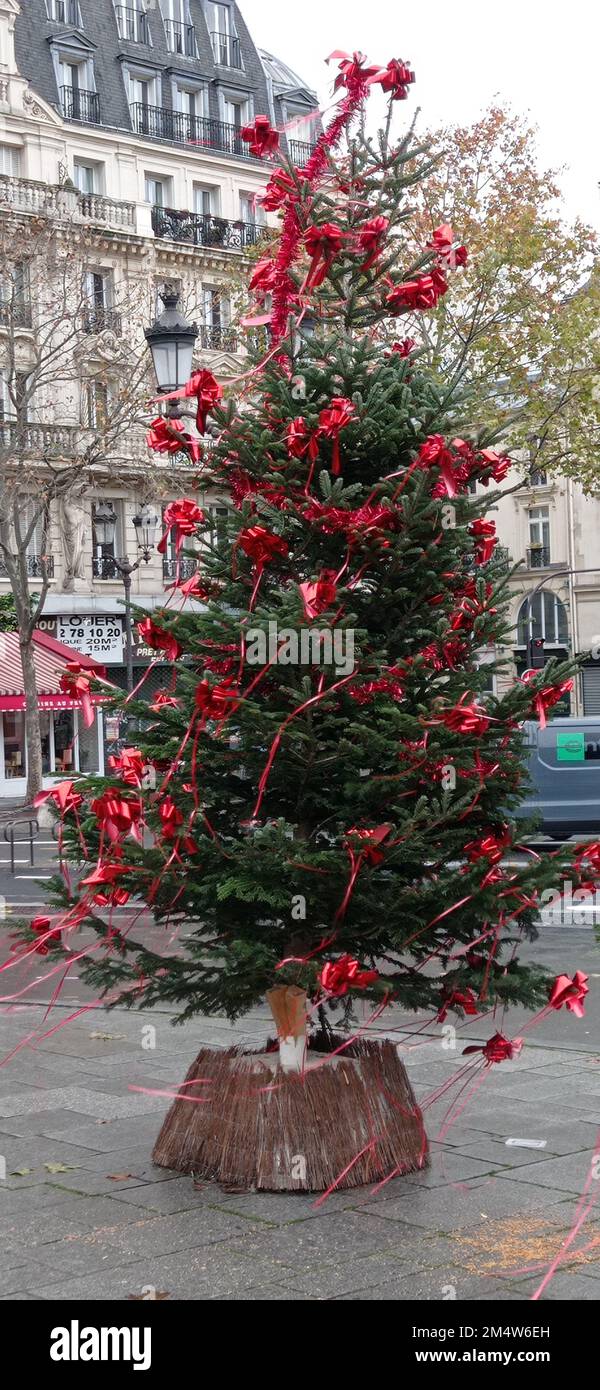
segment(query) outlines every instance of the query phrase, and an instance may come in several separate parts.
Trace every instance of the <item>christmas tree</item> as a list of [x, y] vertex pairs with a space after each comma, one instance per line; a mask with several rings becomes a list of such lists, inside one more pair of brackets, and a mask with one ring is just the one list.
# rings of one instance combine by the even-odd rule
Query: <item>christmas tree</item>
[[[544, 719], [569, 685], [570, 670], [554, 663], [496, 696], [489, 693], [490, 655], [507, 641], [507, 564], [495, 554], [494, 491], [512, 467], [508, 455], [469, 414], [465, 380], [439, 381], [422, 369], [415, 320], [449, 293], [468, 253], [448, 226], [434, 227], [416, 262], [407, 263], [403, 235], [415, 182], [427, 176], [427, 153], [394, 132], [394, 118], [414, 79], [405, 63], [370, 68], [361, 55], [338, 55], [340, 106], [303, 170], [281, 158], [270, 179], [263, 205], [281, 213], [281, 233], [252, 274], [248, 332], [268, 322], [270, 347], [249, 366], [241, 387], [227, 397], [206, 369], [194, 374], [185, 394], [197, 400], [199, 430], [218, 427], [213, 447], [198, 446], [178, 420], [156, 419], [151, 444], [165, 450], [188, 447], [198, 461], [197, 493], [168, 507], [165, 521], [180, 556], [199, 555], [197, 575], [176, 580], [168, 606], [139, 624], [145, 641], [173, 665], [171, 681], [146, 705], [143, 684], [126, 707], [142, 731], [112, 762], [110, 777], [56, 789], [70, 855], [85, 867], [78, 880], [56, 882], [66, 911], [59, 928], [30, 927], [24, 935], [58, 954], [81, 922], [93, 928], [96, 940], [79, 967], [109, 1003], [171, 1006], [179, 1018], [220, 1013], [234, 1020], [269, 997], [285, 1047], [284, 1066], [301, 1070], [306, 1032], [328, 1033], [331, 1002], [350, 1013], [360, 1000], [365, 1021], [392, 1003], [442, 1021], [448, 1013], [477, 1016], [503, 1005], [545, 1006], [551, 985], [542, 970], [518, 960], [519, 943], [535, 936], [539, 895], [567, 874], [567, 856], [514, 858], [524, 831], [513, 815], [527, 788], [521, 724], [530, 717]], [[141, 927], [118, 930], [112, 915], [128, 898], [146, 904], [164, 933], [164, 945], [149, 944]], [[366, 134], [365, 102], [376, 84], [388, 94], [389, 117], [375, 140]], [[244, 133], [252, 151], [273, 158], [278, 136], [261, 116]], [[594, 846], [578, 850], [568, 872], [575, 884], [592, 880], [600, 862]], [[203, 492], [228, 504], [218, 527], [196, 499]], [[186, 596], [202, 602], [200, 612], [182, 606]]]

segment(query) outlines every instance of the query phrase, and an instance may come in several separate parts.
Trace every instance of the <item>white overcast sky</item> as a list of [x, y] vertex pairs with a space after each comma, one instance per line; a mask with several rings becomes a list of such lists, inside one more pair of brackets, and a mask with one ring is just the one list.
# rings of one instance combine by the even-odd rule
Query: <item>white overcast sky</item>
[[502, 96], [516, 111], [528, 112], [539, 128], [540, 158], [545, 167], [567, 166], [562, 181], [568, 214], [581, 216], [600, 230], [600, 140], [600, 6], [596, 0], [484, 0], [413, 0], [410, 6], [395, 0], [238, 0], [255, 42], [287, 62], [318, 92], [322, 106], [331, 93], [329, 70], [322, 61], [333, 49], [362, 50], [372, 60], [384, 64], [392, 57], [410, 60], [417, 77], [407, 103], [399, 103], [401, 117], [419, 104], [424, 124], [475, 120], [495, 96]]

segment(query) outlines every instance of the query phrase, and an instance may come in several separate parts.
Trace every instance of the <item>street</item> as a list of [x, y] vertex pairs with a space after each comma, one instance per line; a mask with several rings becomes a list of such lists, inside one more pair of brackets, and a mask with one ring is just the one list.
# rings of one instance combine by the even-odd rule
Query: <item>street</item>
[[[517, 1059], [479, 1071], [465, 1093], [463, 1047], [491, 1036], [491, 1021], [458, 1023], [455, 1034], [392, 1009], [367, 1032], [395, 1038], [423, 1109], [432, 1151], [432, 1167], [373, 1188], [331, 1194], [321, 1206], [310, 1195], [230, 1192], [151, 1166], [151, 1149], [170, 1098], [201, 1045], [220, 1047], [244, 1041], [260, 1047], [270, 1027], [266, 1009], [259, 1009], [232, 1027], [221, 1019], [197, 1020], [173, 1031], [167, 1009], [144, 1013], [100, 1010], [73, 970], [49, 1011], [56, 981], [43, 957], [36, 958], [35, 973], [18, 966], [3, 974], [5, 1003], [0, 1006], [0, 1156], [6, 1168], [0, 1225], [4, 1248], [0, 1295], [3, 1300], [151, 1298], [304, 1301], [525, 1300], [538, 1289], [577, 1217], [579, 1199], [591, 1171], [600, 1125], [600, 1074], [598, 1045], [600, 958], [589, 912], [587, 926], [572, 925], [574, 910], [567, 905], [563, 923], [542, 922], [539, 941], [524, 953], [558, 974], [581, 969], [590, 976], [586, 1015], [581, 1021], [562, 1009], [527, 1030], [528, 1015], [515, 1009], [504, 1026], [511, 1039], [524, 1030], [524, 1048]], [[540, 1298], [597, 1300], [600, 1296], [600, 1224], [593, 1209]], [[35, 867], [20, 861], [14, 879], [3, 862], [0, 877], [6, 935], [15, 916], [42, 910], [47, 879], [55, 866], [55, 844], [39, 837]]]

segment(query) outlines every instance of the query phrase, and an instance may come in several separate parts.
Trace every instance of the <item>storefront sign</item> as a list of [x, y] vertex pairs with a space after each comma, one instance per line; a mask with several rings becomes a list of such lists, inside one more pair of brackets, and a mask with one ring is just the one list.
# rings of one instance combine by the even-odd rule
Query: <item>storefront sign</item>
[[103, 663], [123, 663], [123, 618], [112, 615], [94, 615], [60, 615], [56, 621], [56, 637], [58, 641], [72, 648], [79, 653], [93, 657]]

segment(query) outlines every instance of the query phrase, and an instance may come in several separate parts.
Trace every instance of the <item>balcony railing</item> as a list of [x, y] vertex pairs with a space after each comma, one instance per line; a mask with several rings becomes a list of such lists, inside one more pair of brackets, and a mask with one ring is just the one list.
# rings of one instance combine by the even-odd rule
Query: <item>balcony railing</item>
[[73, 458], [77, 454], [80, 431], [76, 426], [62, 425], [40, 425], [5, 419], [0, 421], [0, 447], [13, 450], [17, 454], [24, 454], [36, 456], [41, 460], [45, 457]]
[[119, 35], [122, 40], [149, 45], [150, 38], [147, 14], [143, 11], [120, 5], [115, 5], [115, 12]]
[[136, 133], [156, 139], [166, 140], [174, 143], [189, 144], [248, 158], [248, 146], [241, 138], [240, 129], [236, 126], [208, 118], [139, 103], [132, 103], [130, 108], [133, 129]]
[[20, 300], [0, 299], [0, 325], [19, 328], [32, 329], [32, 311], [30, 303]]
[[[44, 578], [44, 561], [41, 556], [33, 555], [28, 555], [26, 558], [27, 574], [29, 578]], [[54, 558], [48, 555], [45, 559], [45, 569], [48, 579], [54, 578]], [[8, 577], [6, 563], [0, 559], [0, 578], [4, 578]]]
[[192, 578], [197, 570], [197, 560], [191, 557], [181, 556], [178, 561], [173, 558], [163, 557], [163, 579], [168, 580], [173, 580], [178, 578], [186, 580]]
[[96, 555], [92, 557], [92, 574], [95, 579], [110, 580], [119, 580], [121, 577], [114, 557]]
[[61, 86], [60, 92], [61, 107], [65, 118], [81, 122], [98, 124], [100, 120], [100, 110], [98, 93], [68, 86]]
[[97, 334], [107, 330], [118, 336], [122, 335], [122, 322], [121, 315], [112, 309], [100, 306], [94, 306], [84, 312], [82, 326], [84, 332], [90, 334]]
[[530, 547], [527, 551], [527, 565], [530, 570], [535, 569], [545, 568], [549, 566], [551, 562], [550, 555], [550, 547], [542, 545]]
[[256, 224], [239, 221], [232, 221], [208, 214], [196, 214], [155, 206], [152, 211], [152, 226], [156, 236], [197, 246], [219, 248], [235, 251], [241, 251], [254, 246], [266, 235], [267, 229]]
[[165, 18], [164, 22], [168, 48], [172, 52], [183, 56], [196, 57], [197, 51], [195, 29], [193, 24], [183, 23]]
[[219, 66], [224, 66], [235, 69], [242, 70], [243, 66], [240, 41], [238, 37], [212, 31], [211, 40], [215, 64]]
[[[135, 204], [94, 194], [77, 194], [59, 185], [52, 185], [11, 175], [0, 175], [0, 206], [8, 206], [12, 209], [29, 213], [62, 216], [72, 218], [77, 211], [82, 218], [94, 222], [128, 228], [135, 230]], [[73, 202], [78, 198], [78, 206]]]
[[304, 167], [308, 161], [313, 152], [315, 147], [313, 143], [289, 139], [287, 142], [289, 155], [291, 160], [298, 167]]
[[226, 351], [235, 353], [238, 348], [238, 341], [237, 336], [231, 328], [223, 326], [207, 326], [201, 325], [199, 331], [199, 346], [206, 351]]

